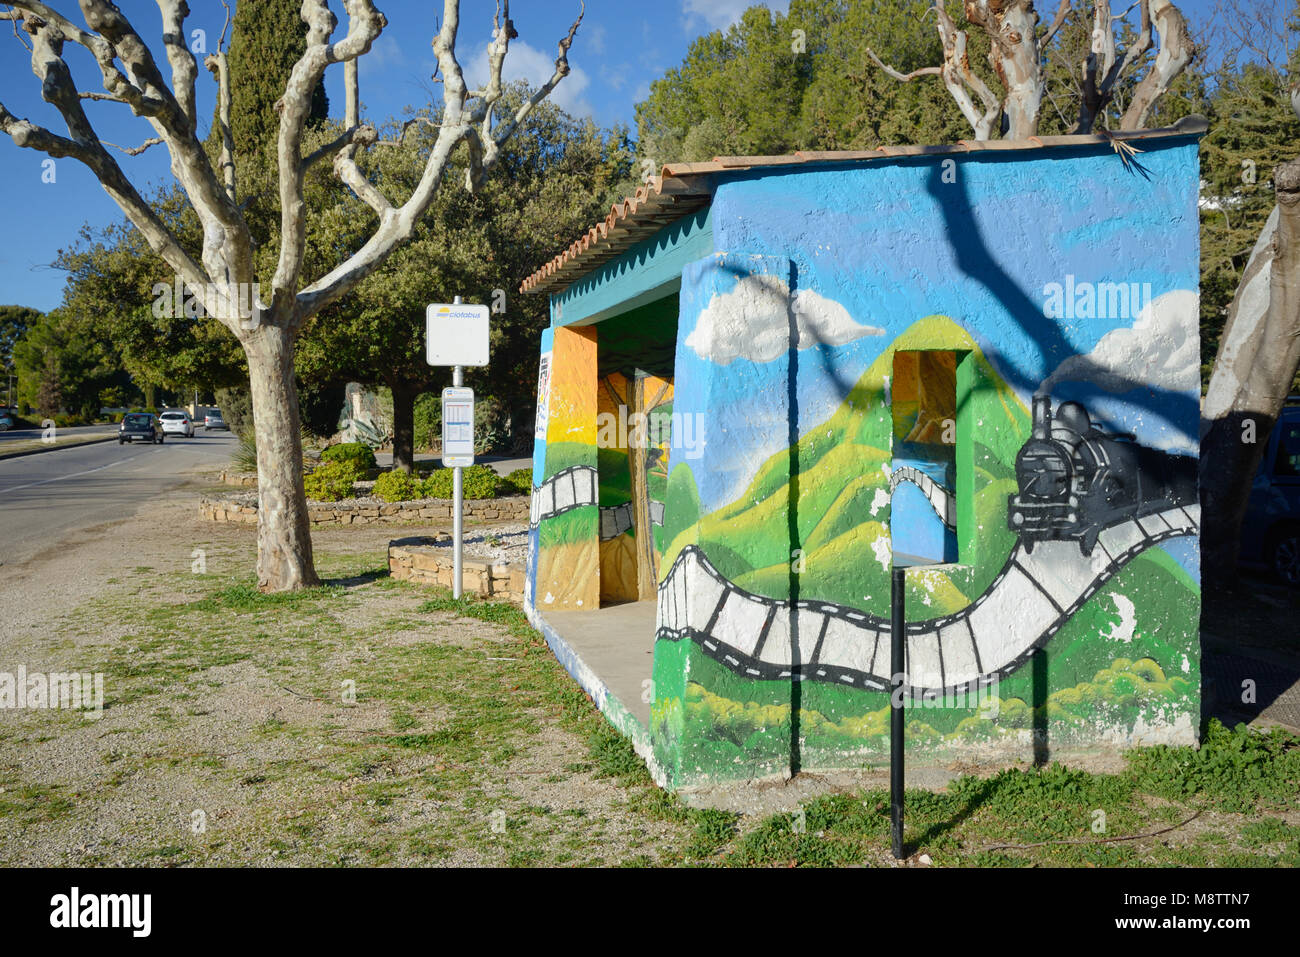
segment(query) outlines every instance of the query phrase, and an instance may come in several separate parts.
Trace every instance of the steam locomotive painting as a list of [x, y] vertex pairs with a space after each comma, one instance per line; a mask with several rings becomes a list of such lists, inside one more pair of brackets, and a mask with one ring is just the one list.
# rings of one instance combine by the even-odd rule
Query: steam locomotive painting
[[1094, 426], [1085, 407], [1077, 402], [1061, 402], [1053, 418], [1049, 395], [1034, 395], [1032, 433], [1017, 455], [1015, 469], [1019, 492], [1008, 497], [1008, 527], [1018, 534], [1027, 552], [1038, 542], [1051, 540], [1078, 541], [1083, 556], [1091, 555], [1100, 533], [1111, 525], [1198, 500], [1197, 463], [1193, 457], [1172, 454], [1138, 444], [1132, 434], [1108, 433]]

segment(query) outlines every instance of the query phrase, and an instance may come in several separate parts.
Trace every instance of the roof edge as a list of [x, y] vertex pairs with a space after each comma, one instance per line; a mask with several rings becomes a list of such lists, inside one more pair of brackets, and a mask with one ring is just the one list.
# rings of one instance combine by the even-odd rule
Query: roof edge
[[708, 162], [664, 164], [658, 176], [612, 207], [608, 215], [522, 282], [520, 293], [543, 292], [567, 285], [666, 225], [709, 204], [715, 176], [753, 169], [894, 159], [904, 157], [1052, 149], [1107, 144], [1119, 152], [1121, 142], [1201, 135], [1208, 131], [1208, 120], [1196, 114], [1179, 119], [1173, 126], [1159, 129], [1035, 137], [1021, 140], [961, 140], [954, 144], [927, 146], [914, 145], [886, 146], [864, 151], [803, 151], [777, 156], [719, 156]]

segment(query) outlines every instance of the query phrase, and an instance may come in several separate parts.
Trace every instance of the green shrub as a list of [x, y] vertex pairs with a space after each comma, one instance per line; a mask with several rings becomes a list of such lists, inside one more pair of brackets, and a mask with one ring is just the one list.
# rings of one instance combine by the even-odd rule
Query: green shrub
[[254, 435], [251, 431], [245, 435], [241, 436], [231, 459], [232, 465], [237, 471], [254, 472], [258, 471], [257, 462], [257, 449]]
[[423, 483], [423, 497], [443, 499], [451, 499], [453, 494], [453, 469], [437, 469], [430, 473]]
[[377, 463], [373, 450], [363, 442], [350, 442], [332, 446], [322, 451], [321, 458], [323, 462], [348, 462], [354, 464], [359, 477], [369, 469], [377, 468]]
[[247, 388], [232, 387], [215, 390], [216, 405], [222, 410], [223, 417], [233, 434], [240, 436], [253, 433], [253, 419], [250, 393]]
[[517, 494], [530, 495], [532, 491], [532, 469], [521, 468], [512, 471], [502, 479], [503, 489], [502, 494]]
[[[466, 499], [487, 499], [496, 497], [503, 481], [490, 467], [483, 465], [469, 466], [463, 470], [463, 494]], [[434, 471], [423, 483], [424, 497], [446, 499], [453, 498], [453, 487], [454, 473], [452, 469], [445, 468]]]
[[441, 397], [439, 393], [423, 393], [414, 402], [414, 446], [416, 450], [431, 450], [441, 437]]
[[464, 495], [468, 499], [487, 499], [496, 497], [500, 492], [501, 478], [491, 467], [484, 465], [475, 465], [463, 470]]
[[324, 462], [305, 478], [305, 489], [308, 497], [320, 501], [337, 501], [353, 496], [354, 484], [361, 474], [354, 463], [350, 461]]
[[426, 484], [417, 477], [398, 468], [379, 475], [373, 490], [373, 495], [387, 502], [407, 501], [425, 497], [424, 488]]
[[504, 402], [492, 396], [477, 397], [474, 404], [474, 427], [475, 449], [478, 454], [485, 454], [506, 450], [510, 443], [509, 418], [509, 408]]

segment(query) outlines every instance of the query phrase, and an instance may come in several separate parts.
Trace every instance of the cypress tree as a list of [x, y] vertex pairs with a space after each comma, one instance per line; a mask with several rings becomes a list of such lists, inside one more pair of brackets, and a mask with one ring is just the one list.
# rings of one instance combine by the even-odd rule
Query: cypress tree
[[[300, 18], [301, 0], [239, 0], [234, 18], [228, 55], [231, 86], [231, 126], [237, 159], [274, 160], [280, 120], [273, 106], [281, 96], [294, 65], [304, 52], [306, 44], [306, 26]], [[329, 104], [322, 81], [314, 92], [309, 123], [324, 121], [328, 115]]]

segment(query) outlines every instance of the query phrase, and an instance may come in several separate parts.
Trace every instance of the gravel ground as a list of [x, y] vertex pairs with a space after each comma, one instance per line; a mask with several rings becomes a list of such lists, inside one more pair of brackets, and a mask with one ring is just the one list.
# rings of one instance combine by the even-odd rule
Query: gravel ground
[[[382, 568], [391, 528], [314, 529], [318, 566], [336, 588], [328, 599], [293, 609], [206, 615], [219, 631], [210, 637], [188, 627], [194, 601], [252, 576], [254, 531], [198, 519], [195, 488], [151, 504], [146, 513], [79, 532], [22, 564], [0, 566], [0, 672], [95, 670], [106, 660], [126, 664], [105, 672], [107, 707], [97, 721], [67, 710], [0, 709], [0, 865], [254, 864], [451, 864], [654, 862], [689, 840], [690, 827], [633, 810], [635, 796], [648, 790], [601, 776], [590, 758], [588, 740], [546, 693], [527, 687], [528, 676], [510, 677], [522, 655], [540, 653], [503, 625], [419, 609], [431, 593], [363, 569]], [[463, 697], [411, 679], [427, 658], [465, 685]], [[508, 552], [526, 531], [517, 524], [496, 532], [512, 544], [491, 545], [476, 531], [471, 554]], [[358, 703], [342, 708], [336, 690], [341, 675], [357, 675]], [[539, 656], [529, 675], [559, 669]], [[190, 576], [200, 549], [207, 574]], [[594, 723], [602, 721], [588, 704], [578, 704]], [[488, 706], [508, 704], [504, 722]]]
[[[472, 530], [467, 529], [464, 534], [464, 554], [466, 558], [491, 562], [496, 564], [515, 563], [522, 567], [526, 564], [528, 548], [528, 526], [523, 523], [502, 523], [487, 529], [476, 528]], [[424, 536], [403, 540], [409, 544], [421, 544], [444, 550], [450, 555], [454, 543], [451, 534], [441, 534], [436, 536]]]

